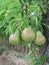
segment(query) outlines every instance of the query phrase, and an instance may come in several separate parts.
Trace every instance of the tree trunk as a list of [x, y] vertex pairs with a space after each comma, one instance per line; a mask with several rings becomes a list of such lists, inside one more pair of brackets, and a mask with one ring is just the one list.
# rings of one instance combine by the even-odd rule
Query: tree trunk
[[[44, 44], [41, 48], [40, 46], [40, 55], [46, 55], [46, 62], [48, 62], [49, 64], [49, 30], [43, 25], [42, 24], [44, 32], [44, 36], [46, 37], [46, 41], [45, 46]], [[43, 17], [42, 23], [47, 23], [45, 24], [49, 25], [49, 11], [48, 9], [46, 13]]]

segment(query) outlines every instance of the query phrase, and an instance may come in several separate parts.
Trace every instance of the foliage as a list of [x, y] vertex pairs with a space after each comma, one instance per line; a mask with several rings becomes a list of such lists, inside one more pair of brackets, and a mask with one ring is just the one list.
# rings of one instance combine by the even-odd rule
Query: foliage
[[26, 57], [27, 63], [31, 65], [44, 65], [44, 62], [46, 61], [46, 57], [47, 56], [43, 55], [41, 57], [35, 56], [37, 55], [33, 53], [38, 52], [34, 50], [34, 52], [32, 51], [30, 51], [28, 55]]
[[3, 52], [4, 50], [5, 52], [5, 48], [1, 46], [0, 47], [0, 56]]
[[[2, 34], [2, 35], [7, 35], [12, 33], [15, 32], [16, 29], [19, 27], [21, 29], [21, 27], [23, 27], [24, 24], [24, 28], [27, 25], [27, 22], [26, 22], [28, 20], [28, 17], [30, 17], [30, 20], [29, 21], [32, 27], [33, 27], [33, 29], [41, 30], [42, 31], [42, 26], [40, 24], [42, 19], [42, 16], [41, 16], [43, 12], [45, 12], [46, 11], [46, 6], [48, 6], [49, 5], [49, 1], [48, 0], [44, 0], [44, 2], [42, 0], [38, 0], [36, 1], [36, 0], [23, 0], [21, 1], [21, 0], [0, 0], [0, 34]], [[28, 7], [27, 13], [28, 12], [27, 14], [29, 15], [26, 17], [26, 15], [25, 15], [25, 7], [27, 3], [27, 7]], [[25, 16], [23, 17], [23, 20], [21, 16]], [[21, 13], [21, 12], [23, 12]], [[36, 3], [36, 4], [35, 4]], [[43, 3], [44, 3], [44, 4]], [[47, 3], [48, 3], [48, 4]], [[47, 5], [46, 5], [47, 4]], [[39, 16], [40, 16], [40, 17]], [[25, 21], [25, 22], [24, 21]]]

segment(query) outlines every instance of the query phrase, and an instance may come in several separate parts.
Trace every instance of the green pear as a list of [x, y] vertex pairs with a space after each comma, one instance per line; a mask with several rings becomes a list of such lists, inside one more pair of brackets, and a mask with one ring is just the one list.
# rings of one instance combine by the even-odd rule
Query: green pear
[[39, 31], [37, 31], [36, 34], [35, 44], [39, 46], [41, 46], [45, 44], [46, 40], [46, 39], [43, 34]]
[[20, 39], [20, 32], [17, 30], [15, 33], [10, 35], [9, 38], [9, 43], [13, 45], [17, 45], [15, 44], [19, 43]]
[[35, 32], [30, 28], [26, 28], [22, 31], [21, 35], [22, 39], [26, 42], [30, 42], [34, 40], [35, 38]]

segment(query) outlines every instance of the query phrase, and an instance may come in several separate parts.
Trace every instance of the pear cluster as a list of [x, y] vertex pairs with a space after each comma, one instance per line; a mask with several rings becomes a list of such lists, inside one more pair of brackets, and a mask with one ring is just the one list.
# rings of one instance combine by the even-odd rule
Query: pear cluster
[[45, 44], [46, 40], [44, 36], [41, 32], [42, 31], [36, 31], [36, 35], [33, 29], [31, 28], [25, 28], [21, 31], [21, 35], [19, 30], [17, 30], [13, 35], [12, 33], [9, 37], [9, 43], [13, 44], [14, 45], [20, 42], [21, 41], [20, 38], [25, 42], [28, 43], [34, 41], [35, 44], [39, 46], [41, 46]]

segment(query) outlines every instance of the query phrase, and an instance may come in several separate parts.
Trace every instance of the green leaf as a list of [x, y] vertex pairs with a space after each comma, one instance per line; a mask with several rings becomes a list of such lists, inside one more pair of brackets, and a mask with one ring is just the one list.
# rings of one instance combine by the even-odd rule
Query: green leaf
[[44, 55], [42, 55], [40, 59], [42, 61], [40, 62], [45, 62], [46, 60], [46, 56]]

